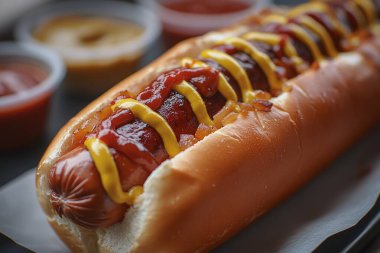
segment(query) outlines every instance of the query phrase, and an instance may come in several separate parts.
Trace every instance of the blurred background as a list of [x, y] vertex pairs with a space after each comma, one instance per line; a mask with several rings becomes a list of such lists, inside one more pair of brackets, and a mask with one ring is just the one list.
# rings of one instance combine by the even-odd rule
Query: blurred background
[[[36, 167], [49, 143], [63, 125], [97, 96], [130, 74], [141, 68], [158, 57], [171, 46], [182, 39], [200, 34], [232, 23], [256, 9], [272, 3], [264, 0], [202, 0], [158, 1], [150, 0], [132, 1], [78, 1], [24, 0], [0, 0], [0, 187], [30, 169]], [[0, 252], [30, 252], [5, 237], [0, 234]], [[283, 5], [293, 5], [306, 2], [302, 0], [274, 0], [272, 4]]]

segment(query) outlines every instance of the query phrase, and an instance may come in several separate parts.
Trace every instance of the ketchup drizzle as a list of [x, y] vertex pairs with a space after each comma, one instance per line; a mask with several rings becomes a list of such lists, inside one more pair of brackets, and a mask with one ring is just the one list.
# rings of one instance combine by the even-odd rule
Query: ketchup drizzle
[[[187, 81], [192, 84], [205, 99], [211, 99], [217, 92], [219, 72], [211, 67], [190, 69], [181, 67], [163, 73], [138, 95], [136, 100], [148, 106], [153, 110], [161, 112], [160, 114], [165, 118], [175, 133], [178, 141], [181, 134], [194, 134], [198, 125], [188, 101], [181, 95], [172, 90], [175, 85], [183, 81]], [[123, 154], [132, 161], [143, 166], [146, 171], [150, 173], [164, 160], [168, 158], [168, 155], [162, 155], [163, 152], [158, 152], [161, 156], [155, 157], [154, 152], [163, 147], [161, 138], [154, 129], [138, 119], [136, 119], [131, 111], [127, 109], [118, 109], [102, 122], [95, 136]], [[219, 111], [223, 105], [219, 108], [215, 108], [211, 111]], [[216, 100], [215, 104], [220, 105]], [[215, 103], [206, 103], [210, 105]]]

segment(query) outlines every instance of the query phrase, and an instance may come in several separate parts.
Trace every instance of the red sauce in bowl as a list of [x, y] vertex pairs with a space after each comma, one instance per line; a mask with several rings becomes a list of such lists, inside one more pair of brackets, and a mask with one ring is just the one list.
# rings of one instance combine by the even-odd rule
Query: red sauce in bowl
[[10, 151], [28, 146], [41, 137], [45, 129], [45, 125], [50, 107], [49, 103], [54, 92], [62, 81], [64, 77], [65, 73], [64, 63], [57, 53], [47, 48], [41, 47], [32, 43], [27, 43], [1, 42], [0, 45], [0, 146], [0, 152], [6, 151]]
[[159, 0], [156, 1], [163, 25], [164, 31], [164, 35], [163, 37], [167, 46], [171, 46], [187, 38], [200, 35], [212, 30], [227, 26], [247, 16], [249, 10], [253, 8], [256, 5], [257, 1], [236, 0]]
[[181, 12], [197, 14], [223, 14], [241, 11], [248, 8], [252, 5], [246, 2], [231, 0], [217, 0], [219, 1], [213, 0], [180, 0], [182, 1], [164, 2], [163, 1], [162, 5], [169, 9]]
[[27, 90], [39, 84], [46, 78], [47, 74], [38, 66], [34, 64], [20, 61], [11, 61], [7, 62], [0, 60], [0, 97], [14, 94], [16, 93], [27, 92]]
[[11, 100], [15, 100], [21, 95], [29, 98], [8, 106], [4, 106], [0, 107], [0, 150], [10, 150], [22, 147], [33, 142], [42, 135], [45, 126], [51, 93], [34, 98], [29, 96], [32, 89], [42, 84], [44, 80], [48, 78], [48, 71], [43, 65], [32, 59], [19, 57], [0, 57], [0, 101], [4, 99]]

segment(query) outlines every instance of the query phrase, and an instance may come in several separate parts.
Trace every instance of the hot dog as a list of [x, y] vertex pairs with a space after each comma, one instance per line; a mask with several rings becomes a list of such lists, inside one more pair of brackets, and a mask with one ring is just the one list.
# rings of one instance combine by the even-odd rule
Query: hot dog
[[267, 10], [232, 27], [181, 43], [150, 65], [122, 82], [89, 105], [62, 129], [47, 150], [39, 165], [37, 173], [37, 188], [39, 199], [51, 225], [74, 252], [183, 252], [206, 251], [225, 240], [304, 184], [380, 118], [379, 103], [380, 37], [377, 21], [380, 4], [373, 0], [352, 1], [312, 2], [287, 11]]

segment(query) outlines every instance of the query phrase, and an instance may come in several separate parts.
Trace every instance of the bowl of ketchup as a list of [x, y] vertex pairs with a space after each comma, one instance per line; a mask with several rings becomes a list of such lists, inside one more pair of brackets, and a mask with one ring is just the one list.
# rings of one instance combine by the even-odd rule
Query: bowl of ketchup
[[11, 150], [23, 147], [32, 143], [36, 140], [43, 134], [48, 113], [49, 106], [52, 95], [64, 77], [65, 69], [62, 61], [56, 53], [48, 49], [34, 45], [19, 43], [4, 42], [0, 44], [0, 146], [0, 150]]
[[213, 30], [230, 25], [238, 21], [251, 14], [252, 12], [269, 4], [270, 0], [140, 0], [146, 5], [155, 10], [159, 15], [161, 19], [166, 37], [171, 37], [175, 42], [185, 38], [200, 35]]

